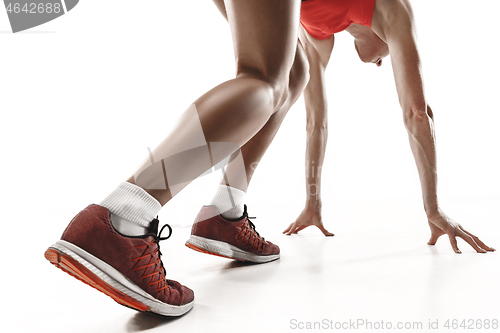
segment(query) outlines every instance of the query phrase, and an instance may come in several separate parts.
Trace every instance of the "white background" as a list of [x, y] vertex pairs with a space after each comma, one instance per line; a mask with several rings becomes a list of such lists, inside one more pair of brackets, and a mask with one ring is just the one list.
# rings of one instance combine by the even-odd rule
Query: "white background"
[[[0, 9], [0, 97], [1, 127], [0, 133], [3, 229], [8, 240], [2, 247], [3, 252], [13, 256], [33, 279], [37, 279], [26, 260], [40, 261], [45, 247], [56, 240], [71, 217], [88, 204], [99, 201], [133, 173], [148, 153], [147, 147], [153, 147], [163, 139], [180, 114], [201, 94], [234, 75], [234, 59], [229, 28], [211, 1], [135, 1], [119, 0], [99, 1], [83, 0], [69, 13], [53, 21], [22, 33], [12, 34], [6, 13]], [[493, 231], [500, 221], [500, 160], [499, 156], [500, 130], [498, 45], [500, 4], [495, 0], [465, 1], [413, 0], [427, 97], [435, 115], [438, 154], [439, 194], [445, 211], [465, 225], [480, 231], [493, 246], [499, 246], [499, 238]], [[327, 75], [329, 106], [329, 140], [324, 168], [323, 187], [324, 211], [327, 227], [336, 233], [345, 222], [335, 218], [344, 207], [352, 207], [353, 211], [393, 204], [411, 204], [424, 231], [426, 221], [421, 207], [418, 177], [409, 146], [394, 85], [390, 59], [385, 59], [382, 68], [362, 63], [357, 57], [351, 36], [344, 32], [338, 35]], [[305, 114], [302, 97], [290, 111], [275, 140], [258, 168], [248, 192], [248, 203], [259, 218], [258, 223], [282, 230], [300, 213], [305, 197], [304, 182]], [[160, 213], [160, 220], [175, 226], [189, 226], [200, 206], [209, 200], [219, 177], [218, 173], [198, 180], [179, 195]], [[278, 211], [283, 219], [268, 221], [260, 213], [269, 210]], [[20, 267], [4, 266], [1, 275], [19, 274]], [[443, 240], [443, 251], [450, 246]]]
[[[98, 5], [91, 1], [81, 1], [76, 8], [58, 19], [23, 33], [11, 34], [6, 12], [0, 12], [2, 51], [1, 91], [3, 174], [10, 208], [38, 211], [47, 207], [48, 202], [58, 202], [72, 212], [89, 202], [99, 200], [133, 172], [147, 155], [147, 147], [154, 147], [161, 141], [183, 110], [204, 92], [234, 75], [234, 62], [229, 28], [210, 1], [145, 1], [140, 4], [130, 1], [107, 1]], [[500, 199], [499, 153], [500, 133], [497, 129], [500, 118], [497, 96], [500, 88], [499, 77], [496, 12], [499, 6], [495, 1], [480, 1], [481, 5], [474, 6], [462, 1], [420, 1], [414, 5], [428, 101], [434, 110], [436, 121], [441, 200], [469, 200]], [[420, 201], [420, 190], [394, 86], [390, 62], [387, 58], [381, 68], [361, 62], [356, 55], [351, 36], [344, 32], [338, 35], [327, 78], [330, 113], [329, 141], [324, 169], [324, 198], [336, 202]], [[292, 108], [274, 142], [257, 171], [248, 195], [278, 190], [285, 192], [284, 202], [296, 199], [303, 203], [305, 196], [303, 181], [305, 136], [304, 109], [302, 98]], [[212, 194], [202, 189], [204, 199]], [[29, 198], [29, 205], [22, 201], [22, 197]]]

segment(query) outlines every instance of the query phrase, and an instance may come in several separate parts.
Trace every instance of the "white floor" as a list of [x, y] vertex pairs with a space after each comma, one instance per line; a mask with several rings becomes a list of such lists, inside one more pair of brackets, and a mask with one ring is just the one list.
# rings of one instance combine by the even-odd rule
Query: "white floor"
[[[10, 250], [4, 254], [4, 272], [9, 282], [3, 284], [2, 326], [9, 328], [6, 332], [222, 332], [285, 332], [312, 331], [307, 325], [323, 325], [320, 330], [335, 330], [335, 325], [358, 324], [358, 331], [369, 331], [389, 325], [422, 325], [418, 332], [429, 331], [429, 321], [439, 323], [439, 331], [460, 332], [443, 327], [448, 319], [466, 320], [467, 327], [475, 320], [499, 320], [498, 310], [500, 270], [498, 253], [477, 254], [463, 242], [458, 242], [464, 254], [455, 255], [444, 237], [433, 247], [426, 245], [428, 232], [418, 204], [344, 205], [325, 207], [325, 219], [329, 228], [337, 234], [332, 238], [323, 237], [318, 230], [305, 230], [301, 234], [289, 237], [279, 233], [293, 217], [294, 209], [280, 214], [260, 210], [256, 223], [258, 231], [281, 247], [282, 257], [277, 261], [261, 265], [245, 264], [192, 251], [183, 245], [190, 232], [189, 226], [176, 226], [172, 237], [160, 244], [169, 277], [178, 280], [195, 290], [196, 305], [187, 315], [176, 319], [164, 319], [133, 311], [117, 304], [109, 298], [50, 265], [43, 257], [44, 249], [59, 237], [65, 223], [58, 212], [47, 212], [38, 216], [35, 224], [35, 216], [23, 216], [31, 224], [31, 230], [7, 240]], [[448, 203], [451, 211], [480, 211], [473, 216], [462, 214], [469, 226], [489, 244], [499, 247], [499, 201]], [[373, 329], [361, 324], [362, 320], [371, 322]], [[53, 233], [53, 239], [47, 239], [47, 233]], [[13, 256], [21, 263], [11, 262]]]

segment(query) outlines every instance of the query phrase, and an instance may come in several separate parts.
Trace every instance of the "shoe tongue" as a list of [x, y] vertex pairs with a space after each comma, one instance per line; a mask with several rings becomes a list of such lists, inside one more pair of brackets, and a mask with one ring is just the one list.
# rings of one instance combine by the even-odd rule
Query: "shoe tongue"
[[150, 224], [148, 231], [148, 234], [154, 234], [156, 237], [158, 234], [158, 230], [159, 220], [155, 218]]

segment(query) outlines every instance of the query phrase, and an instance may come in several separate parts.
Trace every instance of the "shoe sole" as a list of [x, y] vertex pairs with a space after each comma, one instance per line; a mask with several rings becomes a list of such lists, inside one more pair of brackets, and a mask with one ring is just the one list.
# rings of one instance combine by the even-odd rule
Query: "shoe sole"
[[[194, 306], [194, 301], [184, 305], [178, 306], [167, 304], [155, 299], [125, 277], [111, 266], [71, 243], [63, 241], [58, 241], [57, 243], [48, 248], [45, 252], [45, 257], [49, 262], [79, 280], [109, 296], [118, 303], [124, 306], [143, 312], [148, 312], [164, 316], [181, 316], [190, 310]], [[86, 257], [98, 265], [95, 265], [82, 257]]]
[[192, 235], [185, 245], [190, 248], [196, 251], [208, 254], [241, 261], [248, 261], [256, 263], [264, 263], [276, 260], [280, 258], [280, 254], [268, 255], [257, 255], [240, 249], [234, 246], [224, 242], [209, 239], [198, 236]]

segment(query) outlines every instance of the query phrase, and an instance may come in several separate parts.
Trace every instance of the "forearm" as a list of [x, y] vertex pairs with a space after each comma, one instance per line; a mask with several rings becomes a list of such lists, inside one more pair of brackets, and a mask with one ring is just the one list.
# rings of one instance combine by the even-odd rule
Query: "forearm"
[[306, 154], [305, 169], [306, 191], [306, 206], [312, 208], [321, 208], [321, 181], [322, 167], [324, 159], [328, 135], [328, 130], [326, 124], [318, 124], [309, 122], [307, 126], [307, 139]]
[[408, 132], [410, 145], [417, 167], [421, 185], [424, 206], [427, 216], [431, 217], [438, 212], [437, 185], [436, 151], [435, 142], [435, 135], [433, 117], [430, 107], [427, 107], [427, 111], [416, 111], [405, 113], [412, 115], [405, 118], [405, 124]]
[[320, 69], [316, 71], [311, 70], [311, 80], [303, 93], [306, 106], [307, 122], [306, 128], [307, 134], [305, 163], [306, 207], [316, 210], [321, 210], [321, 182], [322, 168], [324, 160], [328, 134], [327, 104], [325, 87], [324, 86], [324, 70]]

